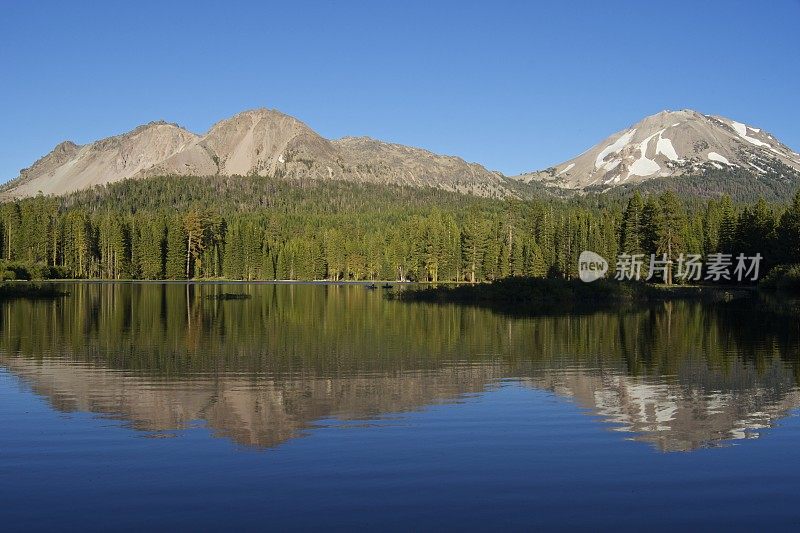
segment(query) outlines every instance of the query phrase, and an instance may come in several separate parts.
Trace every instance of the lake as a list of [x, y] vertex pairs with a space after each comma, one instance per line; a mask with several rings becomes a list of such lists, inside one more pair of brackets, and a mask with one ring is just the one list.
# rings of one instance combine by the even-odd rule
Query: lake
[[[724, 303], [669, 302], [643, 308], [533, 317], [506, 315], [475, 307], [395, 302], [364, 286], [296, 284], [69, 283], [70, 296], [54, 301], [0, 302], [0, 521], [5, 529], [312, 529], [596, 529], [755, 528], [794, 529], [800, 525], [800, 388], [800, 321], [777, 306], [749, 300]], [[250, 298], [219, 300], [208, 295], [241, 292]]]

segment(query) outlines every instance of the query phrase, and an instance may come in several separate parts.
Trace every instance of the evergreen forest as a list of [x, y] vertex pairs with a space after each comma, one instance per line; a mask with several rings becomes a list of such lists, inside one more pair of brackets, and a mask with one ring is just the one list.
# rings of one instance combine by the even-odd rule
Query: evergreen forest
[[4, 279], [61, 278], [122, 280], [138, 279], [329, 280], [333, 281], [396, 280], [439, 282], [481, 282], [512, 276], [569, 278], [577, 276], [577, 258], [582, 250], [592, 250], [612, 261], [620, 252], [664, 255], [729, 253], [762, 254], [765, 271], [778, 264], [800, 263], [800, 193], [788, 204], [760, 199], [745, 203], [723, 196], [703, 200], [669, 191], [634, 192], [624, 195], [593, 194], [560, 199], [542, 191], [527, 199], [490, 199], [447, 192], [438, 189], [237, 176], [233, 177], [160, 177], [143, 180], [129, 180], [60, 197], [39, 197], [0, 203], [0, 273]]

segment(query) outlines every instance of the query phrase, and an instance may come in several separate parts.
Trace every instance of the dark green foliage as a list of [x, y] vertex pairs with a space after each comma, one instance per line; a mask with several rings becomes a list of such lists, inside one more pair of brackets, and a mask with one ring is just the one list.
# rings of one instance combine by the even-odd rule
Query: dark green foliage
[[[737, 220], [735, 238], [736, 252], [751, 255], [762, 253], [764, 249], [775, 250], [779, 243], [777, 239], [777, 227], [778, 223], [772, 210], [762, 198], [755, 205], [746, 207]], [[769, 257], [767, 261], [776, 262], [776, 257]]]
[[642, 238], [641, 242], [644, 252], [649, 255], [658, 253], [659, 243], [659, 232], [664, 223], [663, 218], [662, 207], [656, 196], [649, 196], [642, 210]]
[[660, 194], [668, 190], [685, 199], [697, 199], [703, 201], [729, 196], [737, 202], [751, 203], [763, 197], [767, 202], [784, 202], [793, 195], [800, 185], [800, 180], [797, 172], [774, 159], [772, 166], [764, 169], [766, 173], [755, 176], [751, 170], [741, 168], [707, 169], [700, 175], [691, 175], [647, 180], [641, 183], [618, 187], [602, 194], [620, 197], [629, 196], [633, 190], [639, 190], [643, 195]]
[[66, 277], [116, 279], [184, 279], [391, 280], [476, 282], [523, 276], [569, 279], [577, 276], [577, 255], [590, 249], [613, 261], [619, 251], [677, 257], [680, 253], [762, 253], [766, 265], [800, 261], [800, 199], [786, 209], [762, 200], [751, 206], [735, 205], [729, 197], [704, 202], [683, 200], [672, 192], [644, 197], [637, 192], [631, 198], [591, 195], [567, 199], [539, 196], [529, 200], [479, 198], [435, 189], [249, 177], [166, 177], [122, 182], [57, 198], [39, 197], [0, 205], [0, 259], [26, 268], [3, 267], [0, 272], [6, 278]]
[[800, 263], [800, 192], [798, 192], [790, 205], [780, 218], [777, 234], [779, 241], [779, 261], [787, 263]]
[[179, 217], [174, 216], [169, 219], [167, 226], [165, 269], [165, 274], [167, 279], [186, 279], [187, 243], [187, 236], [183, 226], [183, 220]]
[[51, 299], [63, 297], [69, 294], [52, 285], [48, 285], [24, 283], [0, 283], [0, 301], [18, 299], [31, 299], [35, 300], [42, 299]]
[[71, 277], [71, 272], [63, 267], [50, 265], [38, 262], [4, 261], [0, 260], [0, 274], [3, 280], [35, 280], [58, 279], [67, 279]]
[[577, 280], [541, 279], [522, 277], [512, 277], [492, 282], [473, 285], [441, 286], [414, 288], [387, 294], [387, 298], [411, 302], [456, 303], [488, 307], [511, 313], [534, 314], [545, 314], [553, 312], [594, 312], [603, 307], [617, 307], [622, 304], [641, 304], [650, 302], [687, 299], [713, 301], [734, 297], [749, 297], [754, 293], [750, 290], [740, 288], [734, 295], [730, 288], [665, 287], [639, 282], [617, 282], [602, 280], [589, 284]]
[[[683, 207], [674, 193], [668, 191], [659, 197], [661, 218], [660, 224], [652, 230], [657, 237], [656, 252], [660, 257], [664, 257], [672, 261], [676, 261], [679, 255], [685, 251], [685, 236], [687, 232], [687, 225], [686, 216]], [[672, 270], [669, 264], [663, 281], [672, 285]]]
[[782, 293], [795, 295], [800, 294], [800, 264], [781, 266], [773, 269], [759, 286], [765, 289]]
[[644, 202], [638, 190], [636, 190], [628, 203], [623, 217], [620, 247], [620, 251], [631, 254], [643, 253], [645, 236], [644, 235], [643, 218]]
[[736, 235], [737, 217], [730, 197], [724, 196], [720, 204], [718, 234], [717, 251], [728, 253], [733, 253], [736, 243]]

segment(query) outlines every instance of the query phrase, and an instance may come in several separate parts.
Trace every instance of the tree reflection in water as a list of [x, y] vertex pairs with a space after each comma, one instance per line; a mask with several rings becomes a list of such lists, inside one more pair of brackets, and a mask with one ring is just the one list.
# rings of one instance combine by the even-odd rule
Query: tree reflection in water
[[[69, 285], [71, 297], [55, 301], [15, 301], [0, 304], [0, 363], [59, 410], [93, 412], [126, 420], [134, 428], [150, 432], [177, 431], [200, 419], [216, 434], [248, 446], [273, 447], [302, 434], [318, 420], [330, 417], [346, 420], [378, 418], [490, 390], [500, 380], [510, 380], [567, 397], [610, 423], [609, 427], [665, 451], [685, 451], [754, 436], [798, 405], [798, 324], [794, 315], [775, 312], [782, 308], [758, 300], [713, 304], [673, 302], [645, 308], [559, 316], [513, 317], [473, 307], [401, 303], [385, 300], [379, 292], [351, 286], [246, 284], [128, 284], [78, 283]], [[249, 293], [250, 299], [221, 300], [206, 297], [213, 292]]]

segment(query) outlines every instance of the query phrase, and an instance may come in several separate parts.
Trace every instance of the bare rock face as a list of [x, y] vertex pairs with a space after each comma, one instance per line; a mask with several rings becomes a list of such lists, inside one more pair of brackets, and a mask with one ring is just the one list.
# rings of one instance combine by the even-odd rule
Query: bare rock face
[[571, 189], [582, 189], [588, 187], [610, 187], [652, 179], [702, 173], [706, 169], [744, 169], [756, 177], [772, 172], [800, 172], [800, 156], [765, 131], [724, 117], [707, 115], [690, 110], [664, 111], [646, 118], [627, 129], [616, 133], [574, 158], [549, 169], [516, 176], [521, 181], [540, 181], [548, 185]]
[[178, 127], [161, 122], [148, 124], [125, 134], [105, 139], [80, 147], [72, 143], [63, 143], [5, 186], [0, 194], [6, 197], [27, 197], [40, 193], [57, 195], [126, 179], [162, 175], [234, 176], [243, 175], [275, 176], [290, 179], [323, 179], [432, 187], [487, 196], [508, 194], [504, 176], [455, 157], [440, 156], [424, 150], [362, 138], [346, 138], [333, 142], [323, 138], [301, 121], [274, 110], [258, 109], [240, 113], [229, 119], [218, 122], [202, 137]]
[[[285, 173], [293, 161], [304, 157], [317, 163], [328, 162], [336, 159], [335, 151], [330, 143], [297, 119], [272, 110], [260, 109], [241, 113], [215, 124], [206, 135], [197, 139], [195, 143], [145, 172], [146, 175], [259, 175], [264, 176]], [[308, 172], [313, 177], [319, 177], [313, 172]]]
[[723, 117], [706, 115], [690, 110], [659, 112], [615, 134], [575, 158], [550, 168], [509, 178], [457, 157], [439, 155], [422, 149], [361, 137], [347, 137], [332, 141], [322, 137], [299, 120], [274, 110], [254, 109], [217, 123], [202, 137], [167, 122], [154, 122], [117, 136], [82, 146], [66, 141], [0, 189], [0, 199], [27, 197], [41, 193], [58, 195], [126, 179], [154, 176], [215, 176], [255, 175], [296, 179], [341, 180], [354, 182], [429, 187], [482, 196], [513, 196], [514, 181], [534, 182], [565, 189], [582, 190], [588, 187], [603, 189], [660, 178], [702, 174], [710, 169], [744, 171], [755, 179], [765, 176], [800, 176], [800, 155], [763, 130]]
[[366, 137], [347, 137], [333, 142], [341, 154], [344, 171], [358, 181], [374, 181], [380, 176], [388, 176], [390, 180], [418, 186], [436, 186], [451, 191], [475, 194], [483, 196], [504, 195], [507, 191], [504, 185], [505, 178], [499, 173], [490, 172], [480, 165], [467, 162], [458, 157], [438, 155], [422, 149], [384, 142]]
[[196, 141], [197, 136], [175, 125], [162, 122], [152, 122], [124, 134], [108, 138], [83, 146], [79, 146], [69, 141], [59, 144], [52, 152], [21, 172], [20, 176], [5, 186], [4, 196], [21, 197], [33, 196], [39, 193], [59, 195], [99, 184], [108, 183], [137, 175], [156, 164], [182, 151]]

